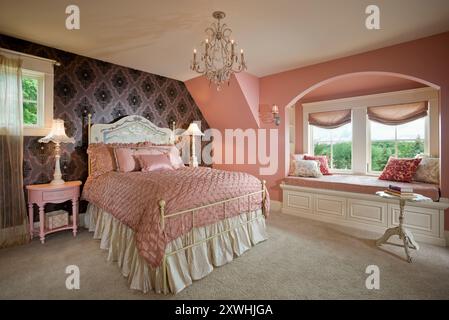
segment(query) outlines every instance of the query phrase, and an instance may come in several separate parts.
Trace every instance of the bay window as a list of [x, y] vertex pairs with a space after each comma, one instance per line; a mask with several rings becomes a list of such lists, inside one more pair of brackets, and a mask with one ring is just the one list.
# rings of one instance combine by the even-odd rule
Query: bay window
[[351, 174], [362, 174], [379, 175], [384, 168], [390, 156], [402, 158], [412, 158], [419, 154], [425, 153], [435, 157], [439, 156], [439, 91], [428, 87], [423, 88], [341, 99], [308, 103], [302, 104], [303, 114], [303, 152], [314, 155], [326, 155], [329, 160], [329, 167], [332, 172], [339, 172]]

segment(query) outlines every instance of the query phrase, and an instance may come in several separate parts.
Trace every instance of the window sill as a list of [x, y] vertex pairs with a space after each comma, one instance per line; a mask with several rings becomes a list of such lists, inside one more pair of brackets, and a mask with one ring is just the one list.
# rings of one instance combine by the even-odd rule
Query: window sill
[[51, 128], [38, 128], [28, 127], [24, 127], [23, 130], [23, 135], [26, 136], [46, 136], [51, 130]]
[[364, 175], [378, 177], [380, 176], [382, 172], [369, 172]]
[[355, 176], [362, 176], [379, 177], [381, 173], [382, 172], [376, 173], [369, 173], [371, 172], [366, 173], [362, 173], [358, 172], [358, 173], [351, 171], [328, 171], [333, 175], [338, 175]]
[[352, 171], [347, 171], [331, 170], [330, 168], [329, 172], [332, 174], [343, 175], [357, 175]]

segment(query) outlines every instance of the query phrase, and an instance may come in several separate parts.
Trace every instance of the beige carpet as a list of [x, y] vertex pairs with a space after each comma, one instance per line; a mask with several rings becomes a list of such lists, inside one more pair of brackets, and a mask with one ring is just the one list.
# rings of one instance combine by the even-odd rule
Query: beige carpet
[[[106, 261], [107, 253], [99, 248], [99, 242], [92, 239], [92, 234], [84, 230], [74, 239], [69, 231], [48, 236], [46, 244], [42, 246], [36, 238], [30, 245], [0, 250], [0, 299], [30, 298], [45, 299], [206, 299], [417, 299], [449, 299], [449, 249], [423, 244], [418, 252], [412, 251], [415, 260], [411, 265], [404, 261], [402, 248], [392, 245], [377, 248], [373, 242], [379, 235], [331, 225], [281, 214], [272, 214], [268, 221], [269, 240], [258, 245], [229, 264], [214, 270], [210, 275], [175, 296], [165, 296], [153, 294], [143, 294], [128, 289], [126, 279], [122, 277], [116, 265]], [[80, 290], [66, 290], [65, 285], [65, 267], [70, 264], [78, 265], [81, 272]], [[380, 290], [367, 290], [365, 286], [365, 268], [373, 263], [380, 267]]]

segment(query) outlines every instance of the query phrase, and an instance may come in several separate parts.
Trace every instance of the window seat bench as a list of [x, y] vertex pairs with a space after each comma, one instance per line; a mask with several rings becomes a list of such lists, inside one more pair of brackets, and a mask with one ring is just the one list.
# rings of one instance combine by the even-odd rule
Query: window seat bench
[[434, 201], [439, 201], [440, 197], [440, 189], [438, 185], [418, 182], [408, 183], [394, 182], [396, 181], [379, 180], [378, 177], [373, 176], [353, 175], [329, 175], [316, 178], [289, 176], [283, 180], [285, 184], [303, 187], [317, 188], [358, 193], [373, 194], [377, 191], [382, 191], [390, 186], [390, 184], [396, 185], [402, 187], [412, 187], [415, 192], [430, 198]]
[[444, 210], [449, 208], [449, 200], [440, 197], [440, 190], [438, 185], [422, 183], [401, 183], [380, 180], [376, 177], [370, 176], [342, 175], [332, 175], [319, 178], [309, 178], [288, 176], [280, 185], [283, 193], [282, 204], [282, 212], [285, 213], [341, 225], [382, 233], [388, 228], [399, 225], [399, 202], [395, 199], [390, 200], [378, 197], [374, 192], [386, 189], [391, 184], [402, 186], [411, 186], [416, 193], [422, 194], [434, 200], [434, 202], [412, 203], [407, 203], [405, 209], [405, 226], [412, 231], [416, 240], [424, 242], [443, 246], [447, 245], [444, 233]]

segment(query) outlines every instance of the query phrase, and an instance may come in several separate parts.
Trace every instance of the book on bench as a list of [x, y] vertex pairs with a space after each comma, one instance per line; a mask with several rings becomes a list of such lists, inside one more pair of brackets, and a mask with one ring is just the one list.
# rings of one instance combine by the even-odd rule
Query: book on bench
[[401, 193], [413, 193], [413, 188], [409, 187], [402, 187], [393, 185], [389, 185], [389, 188], [387, 189]]
[[383, 191], [385, 192], [385, 193], [403, 198], [411, 198], [415, 197], [415, 194], [413, 193], [413, 189], [409, 187], [402, 187], [391, 185], [389, 185], [389, 188]]

